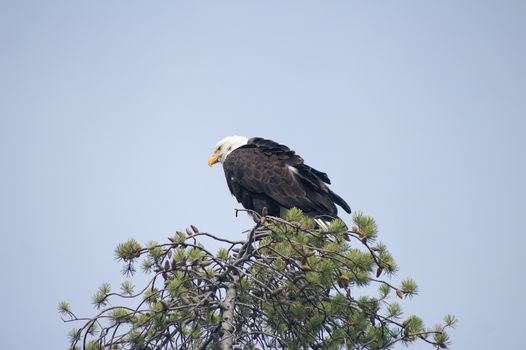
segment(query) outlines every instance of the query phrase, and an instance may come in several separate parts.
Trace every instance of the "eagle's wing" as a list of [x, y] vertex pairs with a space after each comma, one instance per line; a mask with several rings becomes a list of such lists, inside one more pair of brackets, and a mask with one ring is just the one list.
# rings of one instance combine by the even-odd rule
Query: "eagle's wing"
[[344, 203], [343, 208], [347, 211], [348, 206], [343, 200], [332, 192], [325, 184], [330, 182], [326, 174], [318, 171], [304, 164], [303, 159], [287, 147], [265, 139], [256, 138], [249, 140], [248, 144], [233, 151], [223, 164], [229, 187], [234, 194], [234, 188], [240, 188], [247, 192], [257, 194], [263, 194], [269, 197], [285, 208], [298, 207], [306, 213], [336, 215], [337, 211], [335, 202], [340, 205], [340, 201]]

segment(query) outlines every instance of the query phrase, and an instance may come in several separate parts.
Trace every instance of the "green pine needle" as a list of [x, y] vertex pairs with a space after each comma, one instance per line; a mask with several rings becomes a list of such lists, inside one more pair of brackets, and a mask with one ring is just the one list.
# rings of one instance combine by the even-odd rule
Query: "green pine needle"
[[123, 281], [121, 285], [121, 289], [122, 293], [130, 296], [133, 295], [134, 286], [132, 282], [128, 280], [124, 281]]
[[376, 239], [378, 230], [377, 225], [374, 218], [370, 216], [365, 215], [361, 212], [355, 212], [353, 215], [353, 222], [357, 225], [358, 229], [358, 233], [365, 238], [371, 241], [373, 241]]
[[107, 305], [108, 301], [107, 299], [109, 294], [111, 290], [111, 288], [109, 283], [103, 283], [99, 288], [97, 292], [93, 297], [93, 304], [98, 308], [102, 307]]
[[455, 327], [458, 322], [458, 319], [453, 315], [449, 314], [444, 317], [444, 322], [447, 327], [455, 328]]
[[398, 319], [402, 314], [402, 310], [401, 306], [397, 303], [393, 302], [387, 307], [387, 311], [388, 317], [392, 317]]
[[[412, 334], [416, 334], [422, 332], [424, 329], [424, 324], [421, 318], [415, 315], [411, 315], [404, 323], [406, 324], [406, 328], [407, 334], [411, 335]], [[410, 338], [410, 340], [414, 340], [414, 338]]]
[[59, 313], [69, 315], [71, 314], [70, 305], [68, 302], [64, 301], [63, 301], [59, 303], [58, 308]]
[[389, 285], [385, 284], [381, 284], [379, 287], [379, 292], [380, 296], [382, 299], [386, 298], [389, 294], [391, 290], [391, 287]]
[[401, 283], [401, 289], [404, 294], [405, 295], [411, 297], [418, 294], [418, 290], [416, 282], [412, 279], [409, 278], [404, 280]]
[[123, 243], [119, 244], [115, 250], [115, 252], [117, 259], [127, 261], [132, 261], [140, 256], [142, 247], [136, 240], [131, 239]]
[[228, 259], [228, 250], [224, 248], [220, 248], [217, 253], [217, 258], [222, 260], [227, 261]]
[[131, 320], [131, 316], [127, 309], [121, 308], [117, 308], [112, 311], [111, 317], [114, 322], [119, 323], [123, 323], [128, 322]]
[[74, 328], [70, 330], [68, 334], [68, 337], [70, 341], [70, 343], [74, 343], [78, 341], [80, 338], [81, 334], [81, 330]]
[[347, 232], [347, 226], [343, 220], [339, 219], [334, 219], [336, 220], [331, 221], [328, 227], [327, 231], [330, 232], [337, 234], [343, 234], [341, 233]]

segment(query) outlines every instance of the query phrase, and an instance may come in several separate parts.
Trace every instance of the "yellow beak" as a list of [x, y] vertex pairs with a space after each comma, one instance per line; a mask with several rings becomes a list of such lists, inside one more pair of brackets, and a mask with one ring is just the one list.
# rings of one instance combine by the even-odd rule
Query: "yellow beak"
[[211, 166], [217, 163], [220, 155], [219, 156], [219, 152], [217, 152], [213, 154], [208, 160], [208, 165]]

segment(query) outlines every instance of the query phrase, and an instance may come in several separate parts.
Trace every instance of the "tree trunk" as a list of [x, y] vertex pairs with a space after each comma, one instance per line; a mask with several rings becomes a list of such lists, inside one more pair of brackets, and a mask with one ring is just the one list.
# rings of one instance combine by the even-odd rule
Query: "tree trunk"
[[222, 336], [220, 346], [220, 350], [232, 350], [234, 343], [234, 325], [233, 321], [234, 317], [235, 302], [236, 296], [236, 288], [239, 277], [240, 276], [234, 275], [232, 281], [227, 284], [226, 291], [226, 295], [222, 305], [223, 312], [222, 317], [222, 322], [221, 326], [222, 332]]

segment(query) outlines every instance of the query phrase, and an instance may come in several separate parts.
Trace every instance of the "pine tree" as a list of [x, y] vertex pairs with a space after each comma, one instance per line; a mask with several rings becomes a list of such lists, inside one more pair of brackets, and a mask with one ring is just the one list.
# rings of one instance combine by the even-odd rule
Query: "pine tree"
[[[450, 341], [446, 330], [456, 324], [455, 316], [447, 315], [442, 324], [429, 329], [417, 315], [404, 316], [400, 304], [393, 300], [408, 298], [417, 294], [417, 284], [411, 279], [403, 280], [398, 286], [389, 281], [399, 268], [384, 244], [377, 242], [377, 225], [372, 217], [357, 213], [352, 216], [354, 224], [350, 230], [342, 220], [335, 220], [327, 228], [318, 228], [313, 219], [292, 208], [286, 218], [262, 217], [243, 241], [233, 241], [200, 231], [194, 226], [184, 232], [178, 232], [164, 244], [151, 242], [143, 246], [133, 239], [121, 244], [115, 250], [117, 258], [124, 262], [124, 275], [133, 275], [138, 267], [151, 276], [148, 284], [137, 291], [129, 280], [123, 281], [119, 292], [113, 292], [109, 284], [102, 284], [92, 299], [99, 313], [89, 318], [77, 317], [66, 302], [58, 304], [65, 321], [81, 324], [70, 332], [71, 349], [132, 349], [136, 350], [167, 349], [388, 349], [398, 342], [407, 344], [422, 340], [437, 348], [446, 348]], [[213, 253], [198, 241], [205, 237], [211, 238], [226, 246]], [[363, 292], [377, 286], [376, 296], [365, 296]], [[130, 300], [137, 302], [134, 307], [118, 305]]]

